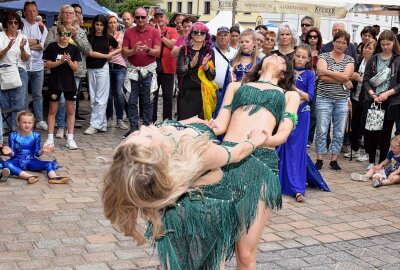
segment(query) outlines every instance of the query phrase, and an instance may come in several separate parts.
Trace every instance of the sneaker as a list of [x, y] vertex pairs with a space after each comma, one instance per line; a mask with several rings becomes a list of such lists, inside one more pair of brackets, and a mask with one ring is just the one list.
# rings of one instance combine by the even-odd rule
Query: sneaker
[[81, 123], [77, 122], [74, 123], [74, 128], [78, 129], [82, 128], [82, 127]]
[[103, 132], [107, 132], [107, 126], [105, 126], [103, 127], [98, 131]]
[[107, 127], [110, 128], [116, 127], [116, 125], [115, 121], [111, 118], [107, 120]]
[[127, 130], [128, 128], [128, 126], [122, 121], [124, 120], [117, 120], [117, 127], [118, 127], [123, 130]]
[[64, 136], [65, 130], [63, 128], [59, 128], [56, 133], [55, 137], [58, 138], [62, 138], [60, 139], [64, 138]]
[[367, 168], [367, 171], [371, 169], [371, 168], [375, 166], [375, 164], [374, 163], [370, 163]]
[[127, 137], [134, 131], [130, 130], [125, 134], [123, 135], [123, 139], [127, 138]]
[[51, 184], [65, 184], [69, 182], [71, 178], [67, 177], [58, 176], [56, 177], [51, 178], [47, 181]]
[[84, 134], [88, 135], [92, 135], [99, 132], [99, 130], [91, 126], [89, 126], [84, 132]]
[[45, 144], [44, 142], [43, 147], [48, 146], [54, 147], [54, 141], [52, 141], [48, 139], [46, 139]]
[[75, 118], [77, 121], [84, 121], [87, 120], [83, 117], [77, 114], [76, 113]]
[[362, 175], [358, 173], [351, 173], [351, 180], [358, 181], [366, 182], [369, 181], [369, 177], [366, 175]]
[[40, 121], [36, 123], [36, 127], [37, 129], [41, 129], [46, 131], [48, 130], [48, 126], [46, 122], [44, 121]]
[[315, 168], [316, 166], [317, 170], [321, 170], [323, 167], [323, 160], [317, 160], [316, 164], [315, 162]]
[[336, 171], [341, 171], [341, 167], [338, 165], [337, 161], [331, 161], [329, 165], [329, 168]]
[[350, 152], [346, 153], [343, 155], [345, 159], [346, 158], [350, 158], [350, 157], [354, 158], [358, 158], [360, 155], [359, 149], [358, 151], [353, 151], [352, 153], [352, 149]]
[[360, 153], [360, 155], [357, 159], [357, 161], [361, 162], [366, 161], [370, 160], [369, 159], [369, 155], [367, 154], [361, 155]]
[[7, 168], [3, 168], [0, 172], [0, 181], [2, 182], [6, 182], [8, 178], [10, 175], [10, 170]]
[[381, 186], [382, 186], [382, 182], [376, 179], [373, 179], [372, 184], [371, 182], [372, 187], [377, 188]]
[[70, 149], [70, 150], [74, 150], [78, 149], [78, 147], [75, 141], [73, 140], [75, 139], [68, 139], [66, 143], [66, 147]]

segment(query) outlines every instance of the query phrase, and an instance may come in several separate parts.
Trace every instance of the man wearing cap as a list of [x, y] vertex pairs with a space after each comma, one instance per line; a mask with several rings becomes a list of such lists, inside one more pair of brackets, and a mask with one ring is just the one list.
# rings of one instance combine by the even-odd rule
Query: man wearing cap
[[156, 58], [160, 53], [161, 40], [159, 30], [148, 25], [148, 15], [146, 9], [140, 7], [135, 10], [135, 20], [136, 26], [129, 28], [124, 35], [122, 47], [122, 55], [126, 58], [128, 58], [127, 75], [131, 83], [131, 92], [128, 104], [128, 113], [130, 125], [130, 129], [124, 137], [126, 137], [131, 133], [139, 128], [138, 117], [138, 97], [141, 96], [143, 101], [143, 125], [150, 125], [152, 121], [153, 105], [151, 96], [152, 90], [157, 88], [156, 76], [155, 72], [156, 68]]
[[42, 92], [44, 77], [44, 70], [43, 51], [44, 43], [48, 34], [48, 30], [44, 26], [40, 26], [36, 20], [38, 13], [36, 2], [25, 2], [23, 11], [26, 17], [23, 29], [20, 31], [27, 36], [29, 45], [31, 51], [31, 55], [29, 59], [26, 63], [28, 77], [31, 87], [32, 93], [34, 114], [37, 121], [36, 128], [44, 130], [48, 129], [47, 123], [43, 120], [43, 101]]
[[158, 87], [154, 94], [153, 105], [153, 116], [152, 118], [153, 122], [157, 121], [158, 96], [160, 87], [162, 88], [163, 106], [163, 120], [168, 119], [172, 119], [173, 90], [174, 86], [174, 76], [176, 73], [176, 58], [171, 58], [171, 49], [175, 46], [178, 34], [175, 28], [167, 26], [167, 18], [164, 10], [160, 9], [157, 9], [154, 14], [155, 22], [155, 28], [159, 31], [159, 35], [161, 39], [161, 45], [160, 54], [157, 59], [158, 65], [157, 75]]
[[218, 86], [219, 90], [217, 94], [218, 98], [218, 104], [220, 104], [223, 98], [222, 93], [222, 88], [223, 88], [226, 75], [231, 64], [231, 60], [236, 56], [237, 50], [229, 46], [230, 38], [230, 29], [224, 26], [220, 26], [217, 30], [216, 40], [214, 48], [213, 47], [215, 58], [215, 66], [216, 76], [214, 81]]

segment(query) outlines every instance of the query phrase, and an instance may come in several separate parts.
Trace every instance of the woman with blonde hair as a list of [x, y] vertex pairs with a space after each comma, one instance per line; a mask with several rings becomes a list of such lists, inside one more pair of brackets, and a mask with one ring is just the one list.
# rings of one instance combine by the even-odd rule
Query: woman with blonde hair
[[[104, 180], [103, 204], [106, 217], [114, 224], [140, 244], [145, 243], [145, 236], [138, 223], [139, 216], [150, 223], [146, 236], [156, 241], [158, 253], [164, 269], [217, 269], [232, 252], [232, 247], [238, 233], [238, 222], [235, 208], [229, 194], [223, 193], [219, 197], [213, 196], [201, 188], [221, 181], [224, 177], [219, 167], [242, 160], [253, 152], [268, 139], [266, 132], [253, 130], [247, 139], [233, 147], [220, 146], [210, 141], [217, 139], [210, 128], [202, 124], [184, 124], [190, 121], [180, 121], [166, 120], [160, 130], [153, 126], [143, 126], [119, 145], [115, 152], [111, 166]], [[198, 249], [191, 255], [190, 250]]]
[[[111, 168], [105, 178], [105, 189], [103, 195], [103, 200], [106, 217], [119, 226], [126, 235], [131, 235], [137, 240], [144, 241], [143, 235], [138, 230], [136, 221], [139, 215], [152, 223], [147, 235], [155, 237], [158, 252], [164, 269], [218, 269], [223, 266], [223, 261], [231, 256], [235, 247], [238, 269], [255, 269], [256, 263], [257, 245], [272, 208], [280, 208], [282, 203], [278, 175], [278, 158], [275, 152], [275, 146], [284, 143], [296, 122], [296, 114], [300, 99], [297, 93], [290, 91], [284, 93], [283, 89], [291, 90], [293, 82], [293, 67], [291, 61], [275, 55], [265, 58], [248, 77], [248, 84], [233, 83], [229, 86], [219, 117], [209, 125], [219, 134], [225, 133], [224, 142], [219, 146], [204, 141], [204, 136], [196, 137], [207, 131], [211, 139], [215, 139], [215, 134], [210, 130], [193, 124], [189, 130], [184, 123], [171, 123], [180, 131], [164, 130], [165, 135], [161, 135], [150, 128], [145, 128], [117, 148]], [[273, 134], [266, 140], [264, 132], [255, 131], [261, 127], [268, 134]], [[220, 170], [206, 171], [224, 165], [228, 164]], [[250, 157], [241, 160], [250, 152], [254, 152]], [[177, 136], [175, 132], [187, 132]], [[160, 162], [167, 159], [169, 163]], [[159, 233], [162, 227], [164, 234]], [[167, 146], [162, 145], [167, 140]]]

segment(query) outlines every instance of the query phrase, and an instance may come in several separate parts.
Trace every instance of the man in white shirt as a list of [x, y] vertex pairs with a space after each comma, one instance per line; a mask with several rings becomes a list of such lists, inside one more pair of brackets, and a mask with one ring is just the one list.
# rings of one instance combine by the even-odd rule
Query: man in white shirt
[[34, 114], [37, 121], [36, 128], [46, 130], [49, 128], [43, 118], [43, 101], [42, 92], [44, 77], [44, 71], [43, 52], [44, 44], [48, 31], [45, 26], [40, 26], [36, 20], [38, 13], [36, 2], [25, 2], [23, 11], [26, 17], [22, 31], [28, 38], [29, 47], [31, 51], [31, 55], [29, 59], [26, 63], [28, 78], [31, 86], [33, 101]]
[[214, 80], [217, 84], [220, 90], [222, 90], [224, 83], [226, 73], [231, 61], [235, 56], [237, 52], [237, 50], [229, 46], [230, 36], [230, 32], [228, 27], [222, 26], [217, 29], [216, 40], [214, 50], [215, 58], [216, 76]]

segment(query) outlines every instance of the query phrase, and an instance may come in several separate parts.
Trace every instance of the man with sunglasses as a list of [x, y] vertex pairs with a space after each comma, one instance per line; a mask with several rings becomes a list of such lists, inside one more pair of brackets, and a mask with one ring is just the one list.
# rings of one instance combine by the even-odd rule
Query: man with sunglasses
[[157, 89], [156, 72], [156, 58], [160, 53], [161, 39], [159, 30], [148, 25], [148, 15], [146, 9], [141, 7], [136, 9], [134, 18], [136, 26], [131, 28], [126, 31], [123, 39], [122, 52], [123, 57], [128, 58], [127, 75], [131, 83], [131, 92], [128, 103], [128, 112], [130, 125], [130, 129], [124, 137], [128, 135], [139, 128], [138, 106], [138, 97], [141, 96], [143, 103], [143, 125], [150, 125], [152, 121], [153, 108], [152, 93]]
[[48, 31], [46, 27], [40, 26], [36, 19], [38, 15], [38, 10], [36, 2], [25, 2], [23, 10], [25, 15], [24, 26], [21, 32], [27, 36], [30, 49], [31, 55], [26, 64], [29, 84], [30, 82], [32, 94], [34, 114], [37, 122], [35, 127], [38, 129], [47, 130], [48, 128], [47, 124], [44, 120], [43, 115], [43, 100], [42, 91], [44, 79], [44, 71], [43, 50]]
[[153, 116], [152, 118], [153, 122], [157, 121], [158, 97], [160, 86], [162, 90], [163, 104], [163, 120], [168, 119], [172, 119], [173, 90], [174, 88], [174, 76], [176, 73], [176, 58], [172, 58], [171, 53], [172, 48], [175, 46], [178, 36], [178, 34], [175, 28], [167, 26], [168, 20], [165, 11], [161, 9], [157, 9], [154, 14], [155, 22], [155, 28], [159, 30], [159, 34], [161, 38], [161, 44], [160, 55], [157, 59], [158, 63], [161, 67], [157, 72], [158, 89], [154, 92], [153, 107]]
[[310, 29], [310, 28], [314, 26], [314, 19], [312, 17], [308, 16], [304, 16], [301, 20], [301, 29], [302, 33], [299, 38], [302, 45], [305, 41], [305, 38], [307, 33]]

